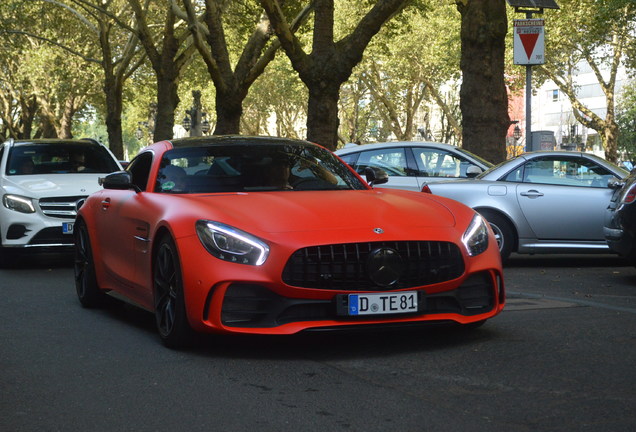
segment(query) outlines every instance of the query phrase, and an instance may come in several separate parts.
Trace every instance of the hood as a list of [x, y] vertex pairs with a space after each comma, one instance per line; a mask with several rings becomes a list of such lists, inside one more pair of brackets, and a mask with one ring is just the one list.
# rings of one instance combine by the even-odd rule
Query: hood
[[15, 176], [5, 177], [4, 182], [4, 187], [7, 192], [26, 196], [38, 199], [40, 198], [62, 196], [77, 196], [88, 195], [102, 189], [98, 183], [98, 179], [106, 174], [49, 174], [45, 176], [41, 175]]
[[265, 233], [275, 233], [328, 230], [332, 231], [361, 229], [381, 227], [397, 227], [401, 230], [415, 227], [428, 228], [445, 228], [455, 226], [455, 218], [449, 209], [430, 195], [421, 193], [399, 190], [375, 190], [354, 191], [300, 191], [187, 196], [186, 200], [192, 200], [198, 214], [208, 214], [210, 217], [252, 232], [256, 229]]

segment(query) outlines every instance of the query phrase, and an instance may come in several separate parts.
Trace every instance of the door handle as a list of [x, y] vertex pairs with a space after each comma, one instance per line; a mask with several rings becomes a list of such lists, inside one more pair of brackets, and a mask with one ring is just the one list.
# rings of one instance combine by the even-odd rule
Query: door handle
[[537, 198], [543, 196], [544, 196], [544, 194], [536, 190], [530, 190], [526, 192], [521, 192], [520, 195], [523, 196], [530, 198]]

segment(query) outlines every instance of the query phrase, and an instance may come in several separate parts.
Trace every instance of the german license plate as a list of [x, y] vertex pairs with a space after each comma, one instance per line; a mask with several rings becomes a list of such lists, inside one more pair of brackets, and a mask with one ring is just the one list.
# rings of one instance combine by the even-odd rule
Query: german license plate
[[403, 291], [405, 292], [385, 293], [375, 293], [353, 294], [348, 295], [348, 314], [357, 316], [360, 315], [373, 315], [418, 312], [418, 297], [416, 291]]
[[74, 224], [74, 223], [63, 222], [62, 229], [63, 234], [73, 234]]

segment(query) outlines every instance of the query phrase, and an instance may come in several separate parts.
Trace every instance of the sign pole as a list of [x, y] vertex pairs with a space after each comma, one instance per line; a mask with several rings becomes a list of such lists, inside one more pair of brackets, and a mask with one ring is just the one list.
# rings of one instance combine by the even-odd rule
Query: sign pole
[[533, 64], [544, 64], [544, 42], [545, 44], [544, 24], [544, 20], [534, 20], [532, 17], [533, 13], [542, 14], [545, 8], [550, 9], [560, 9], [555, 0], [507, 0], [508, 4], [515, 8], [516, 13], [526, 13], [526, 20], [515, 20], [514, 37], [514, 64], [526, 65], [526, 123], [525, 127], [526, 131], [526, 151], [532, 148], [531, 98], [532, 96], [532, 70], [531, 68]]
[[[526, 67], [526, 102], [525, 106], [526, 114], [526, 151], [532, 150], [532, 115], [531, 111], [532, 87], [532, 65], [528, 64]], [[532, 12], [528, 11], [526, 14], [526, 19], [532, 19]]]
[[532, 11], [526, 11], [526, 20], [514, 20], [514, 64], [526, 65], [526, 122], [525, 126], [526, 146], [526, 151], [532, 150], [532, 117], [531, 113], [532, 83], [532, 65], [544, 63], [544, 20], [540, 19], [532, 19]]

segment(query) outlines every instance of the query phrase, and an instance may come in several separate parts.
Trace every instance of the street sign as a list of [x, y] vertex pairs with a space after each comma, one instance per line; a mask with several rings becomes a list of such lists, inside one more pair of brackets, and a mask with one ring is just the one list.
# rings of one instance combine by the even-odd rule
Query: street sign
[[545, 60], [544, 55], [545, 38], [544, 29], [544, 19], [520, 19], [514, 21], [514, 37], [513, 41], [514, 55], [514, 64], [523, 65], [527, 65], [544, 64]]

